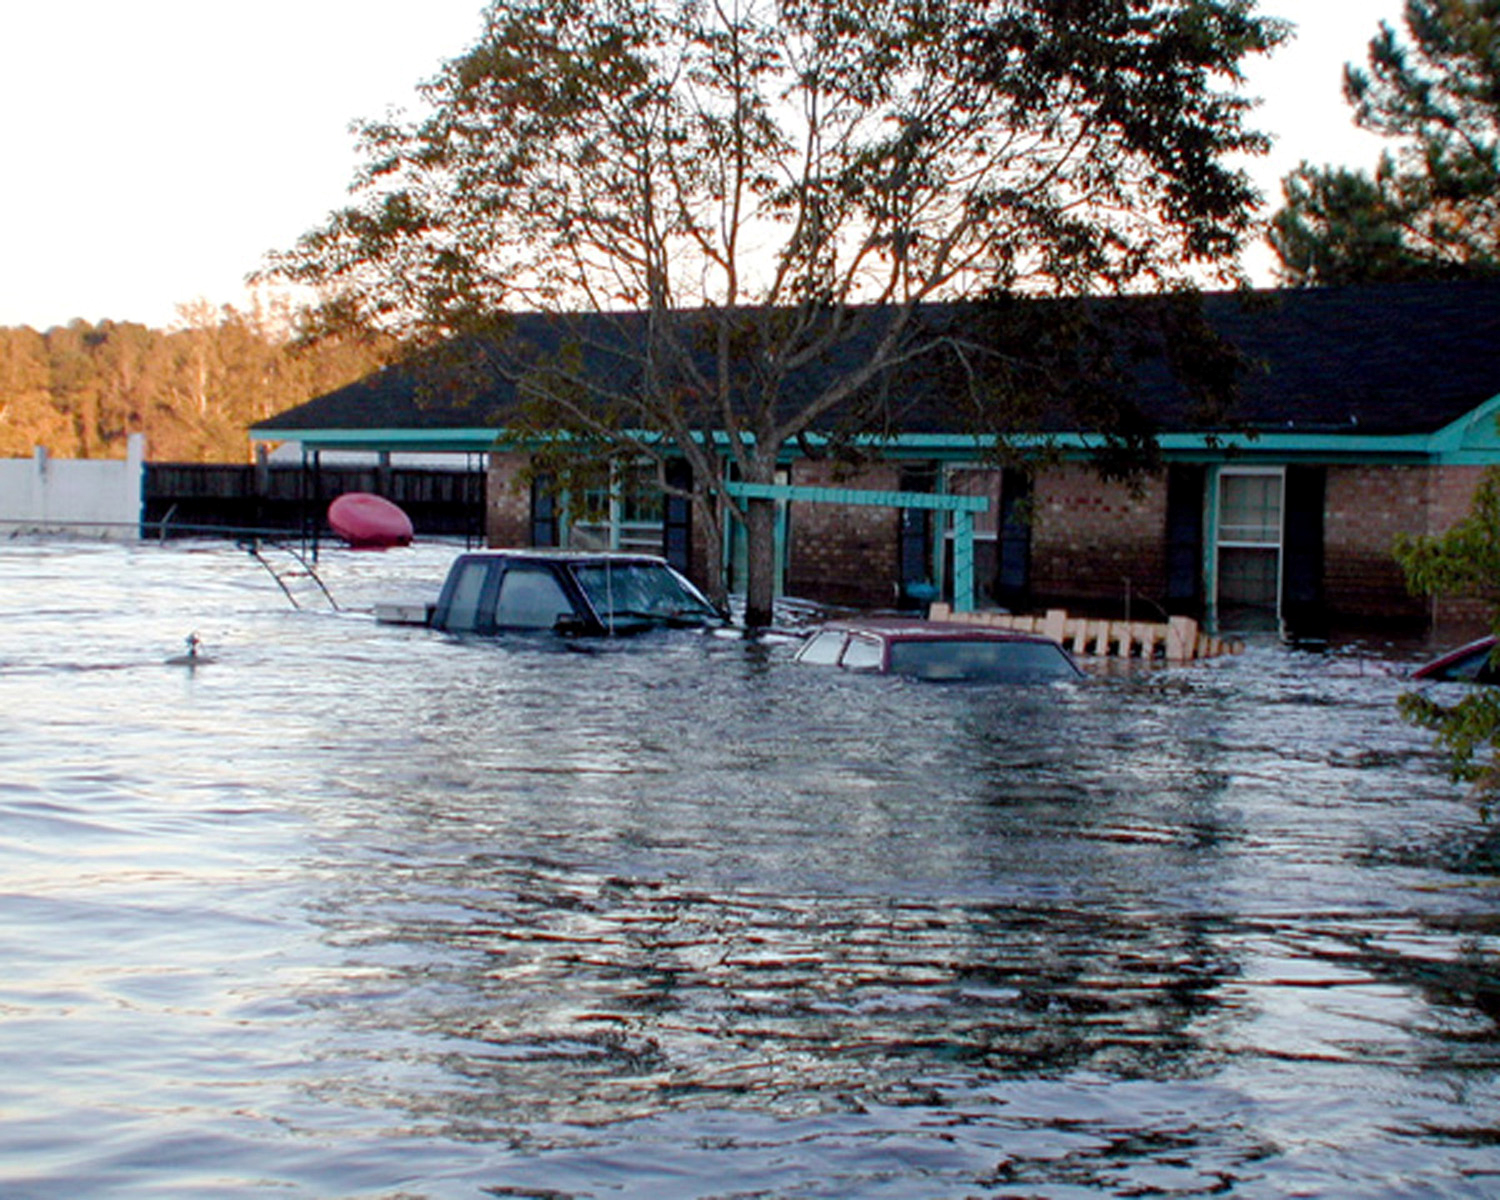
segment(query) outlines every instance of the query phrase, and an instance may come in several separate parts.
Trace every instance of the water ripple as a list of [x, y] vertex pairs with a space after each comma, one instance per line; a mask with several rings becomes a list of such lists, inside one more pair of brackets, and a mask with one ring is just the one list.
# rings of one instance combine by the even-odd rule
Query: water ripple
[[[1357, 648], [1316, 656], [1269, 645], [1198, 667], [1102, 674], [1072, 688], [940, 688], [796, 668], [789, 642], [678, 635], [571, 651], [536, 642], [476, 643], [375, 624], [359, 612], [292, 611], [257, 563], [224, 545], [83, 546], [15, 541], [0, 546], [7, 609], [0, 642], [0, 1189], [8, 1196], [302, 1195], [736, 1197], [1491, 1195], [1500, 1173], [1496, 837], [1445, 779], [1429, 744], [1395, 715], [1403, 665]], [[382, 597], [435, 591], [452, 549], [421, 547], [385, 556], [326, 551], [320, 569], [350, 611]], [[212, 661], [189, 670], [168, 663], [192, 632]]]

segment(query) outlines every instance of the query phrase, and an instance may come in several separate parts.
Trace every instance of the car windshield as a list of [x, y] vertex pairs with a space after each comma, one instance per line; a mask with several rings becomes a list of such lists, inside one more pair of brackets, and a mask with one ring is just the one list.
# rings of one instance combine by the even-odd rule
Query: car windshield
[[665, 565], [646, 563], [580, 564], [574, 568], [575, 576], [601, 620], [624, 619], [701, 622], [712, 620], [718, 616], [714, 609], [682, 579]]
[[1039, 682], [1076, 678], [1079, 672], [1059, 646], [1045, 642], [976, 640], [897, 640], [890, 646], [890, 668], [892, 672], [933, 680], [982, 680], [1016, 682]]
[[1477, 683], [1494, 683], [1500, 680], [1500, 673], [1492, 659], [1494, 648], [1489, 643], [1472, 649], [1448, 663], [1440, 670], [1432, 672], [1429, 677], [1441, 680]]

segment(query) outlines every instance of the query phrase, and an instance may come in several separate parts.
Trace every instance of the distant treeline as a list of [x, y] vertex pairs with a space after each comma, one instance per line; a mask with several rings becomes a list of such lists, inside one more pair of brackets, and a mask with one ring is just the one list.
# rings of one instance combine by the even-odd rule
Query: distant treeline
[[244, 462], [251, 455], [247, 426], [370, 373], [383, 363], [385, 347], [367, 342], [301, 344], [289, 309], [256, 307], [250, 312], [201, 305], [181, 310], [182, 324], [167, 331], [132, 323], [78, 321], [40, 333], [28, 327], [0, 328], [0, 457], [29, 456], [40, 445], [59, 458], [123, 457], [129, 434], [144, 432], [151, 461]]

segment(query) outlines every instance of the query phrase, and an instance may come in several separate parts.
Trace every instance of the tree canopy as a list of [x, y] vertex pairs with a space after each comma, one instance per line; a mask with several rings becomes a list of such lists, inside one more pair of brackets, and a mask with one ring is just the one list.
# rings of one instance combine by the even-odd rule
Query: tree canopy
[[1452, 278], [1500, 271], [1500, 0], [1408, 0], [1404, 11], [1405, 41], [1385, 23], [1369, 45], [1367, 68], [1346, 67], [1343, 87], [1357, 124], [1392, 141], [1373, 172], [1304, 163], [1283, 181], [1285, 205], [1274, 217], [1271, 237], [1285, 281], [1300, 285]]
[[[1281, 25], [1257, 16], [1248, 0], [777, 0], [499, 0], [486, 11], [481, 37], [425, 86], [425, 115], [365, 123], [353, 202], [271, 261], [272, 273], [322, 290], [326, 320], [386, 328], [416, 342], [455, 340], [503, 351], [509, 312], [629, 314], [636, 366], [608, 386], [578, 370], [584, 347], [543, 362], [491, 364], [524, 378], [533, 403], [528, 435], [577, 452], [655, 459], [669, 487], [669, 457], [688, 460], [696, 512], [716, 531], [723, 505], [749, 531], [748, 619], [769, 618], [774, 517], [768, 502], [721, 496], [712, 438], [725, 437], [733, 468], [747, 482], [770, 482], [788, 442], [890, 428], [882, 383], [892, 370], [945, 355], [952, 379], [989, 380], [988, 348], [917, 316], [931, 301], [1176, 289], [1234, 262], [1259, 197], [1229, 156], [1263, 151], [1265, 139], [1247, 127], [1240, 62], [1280, 41]], [[837, 359], [844, 369], [809, 373]]]

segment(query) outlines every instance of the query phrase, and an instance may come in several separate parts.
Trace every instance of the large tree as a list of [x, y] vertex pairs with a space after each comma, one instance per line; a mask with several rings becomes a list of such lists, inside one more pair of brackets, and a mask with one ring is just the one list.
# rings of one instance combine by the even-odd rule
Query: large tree
[[[1177, 288], [1234, 259], [1258, 197], [1228, 156], [1265, 149], [1244, 121], [1250, 104], [1238, 91], [1242, 58], [1272, 48], [1283, 31], [1242, 0], [501, 0], [487, 10], [480, 39], [425, 86], [426, 115], [363, 125], [364, 161], [351, 204], [273, 261], [273, 272], [321, 289], [330, 316], [489, 353], [508, 343], [508, 313], [588, 314], [562, 348], [540, 360], [489, 364], [521, 380], [530, 405], [516, 420], [556, 449], [657, 460], [663, 486], [681, 486], [667, 460], [687, 459], [698, 516], [714, 531], [724, 510], [748, 535], [747, 621], [770, 619], [774, 515], [771, 502], [722, 495], [713, 438], [720, 436], [741, 480], [768, 484], [786, 445], [889, 428], [891, 374], [947, 352], [951, 378], [983, 378], [985, 350], [921, 316], [928, 302], [1000, 295], [1077, 295]], [[601, 348], [619, 369], [600, 374]]]
[[1404, 11], [1405, 41], [1385, 23], [1369, 46], [1367, 69], [1345, 67], [1344, 89], [1358, 125], [1393, 141], [1373, 172], [1305, 164], [1283, 181], [1285, 204], [1273, 219], [1272, 239], [1285, 280], [1298, 285], [1441, 278], [1500, 272], [1500, 0], [1408, 0]]

